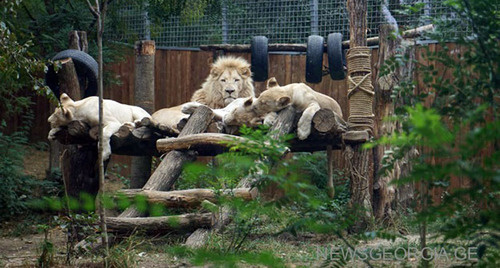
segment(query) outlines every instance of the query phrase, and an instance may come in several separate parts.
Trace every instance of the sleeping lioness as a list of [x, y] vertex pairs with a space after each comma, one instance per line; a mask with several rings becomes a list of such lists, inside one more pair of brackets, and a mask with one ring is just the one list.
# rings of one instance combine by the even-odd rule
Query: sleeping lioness
[[311, 131], [311, 127], [312, 119], [315, 113], [322, 108], [330, 109], [331, 110], [341, 117], [343, 116], [340, 106], [333, 98], [315, 91], [304, 83], [294, 83], [281, 87], [273, 76], [267, 83], [267, 90], [261, 93], [257, 99], [253, 104], [253, 108], [258, 115], [261, 116], [281, 110], [289, 105], [293, 105], [298, 111], [303, 113], [298, 123], [297, 135], [300, 140], [306, 139], [309, 135]]
[[[99, 122], [98, 97], [93, 96], [77, 101], [73, 101], [67, 94], [63, 93], [60, 97], [61, 107], [56, 108], [54, 112], [48, 119], [48, 123], [52, 126], [48, 136], [48, 140], [55, 140], [55, 134], [64, 126], [67, 126], [71, 121], [78, 120], [85, 122], [92, 128], [98, 126]], [[145, 117], [152, 117], [145, 110], [139, 107], [120, 103], [106, 98], [103, 102], [103, 159], [107, 160], [111, 154], [110, 137], [119, 130], [120, 127], [124, 124], [134, 125]]]

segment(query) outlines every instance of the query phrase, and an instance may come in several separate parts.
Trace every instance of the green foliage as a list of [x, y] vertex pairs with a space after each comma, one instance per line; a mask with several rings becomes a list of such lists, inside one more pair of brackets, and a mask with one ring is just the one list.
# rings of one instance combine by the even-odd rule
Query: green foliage
[[27, 211], [27, 202], [36, 198], [44, 194], [54, 195], [59, 193], [60, 189], [60, 183], [49, 180], [38, 180], [30, 176], [25, 175], [23, 170], [24, 164], [24, 147], [27, 146], [27, 131], [30, 126], [29, 122], [33, 119], [29, 117], [24, 117], [25, 124], [20, 131], [7, 135], [0, 131], [0, 159], [0, 181], [3, 181], [0, 185], [0, 202], [2, 205], [0, 208], [0, 220], [5, 220]]
[[131, 235], [123, 241], [118, 244], [113, 246], [109, 249], [109, 253], [107, 257], [107, 262], [109, 267], [120, 268], [136, 267], [138, 263], [137, 254], [137, 247], [142, 244], [142, 241], [138, 239], [137, 235]]
[[180, 16], [182, 23], [189, 24], [197, 21], [205, 15], [203, 14], [219, 13], [221, 1], [215, 0], [192, 0], [188, 1], [184, 0], [148, 0], [148, 14], [154, 23], [159, 23], [164, 20], [168, 20], [172, 16]]
[[[479, 266], [498, 266], [498, 239], [500, 235], [500, 199], [498, 195], [500, 190], [500, 172], [498, 165], [500, 158], [498, 142], [500, 138], [500, 123], [498, 119], [498, 99], [496, 95], [500, 86], [498, 67], [500, 60], [500, 49], [498, 45], [500, 27], [497, 10], [500, 7], [498, 1], [483, 1], [451, 0], [445, 2], [472, 28], [473, 36], [458, 35], [455, 48], [445, 42], [448, 37], [445, 26], [455, 22], [437, 20], [438, 30], [433, 34], [433, 38], [439, 41], [443, 49], [436, 51], [426, 50], [423, 56], [427, 60], [427, 64], [417, 64], [417, 71], [423, 85], [431, 93], [415, 95], [416, 81], [406, 81], [394, 89], [395, 102], [407, 104], [397, 111], [397, 116], [392, 119], [401, 122], [403, 127], [400, 131], [384, 137], [367, 147], [371, 147], [380, 144], [390, 144], [393, 149], [386, 152], [384, 167], [390, 168], [396, 159], [400, 159], [412, 148], [419, 148], [420, 154], [413, 162], [412, 172], [405, 178], [398, 180], [397, 184], [418, 182], [428, 189], [420, 193], [420, 210], [417, 214], [417, 222], [425, 227], [427, 222], [440, 222], [438, 230], [446, 241], [457, 239], [468, 241], [470, 245], [478, 247]], [[401, 66], [410, 59], [405, 56], [398, 56], [387, 62], [382, 75]], [[468, 187], [449, 191], [448, 187], [452, 178], [460, 178], [469, 182]], [[437, 187], [445, 191], [439, 204], [433, 203], [428, 194]], [[424, 100], [431, 105], [426, 108], [420, 104]]]
[[282, 158], [288, 151], [287, 141], [294, 136], [288, 135], [277, 138], [264, 126], [255, 129], [242, 127], [240, 131], [245, 140], [237, 140], [228, 143], [229, 152], [217, 156], [215, 163], [208, 166], [192, 165], [185, 167], [184, 178], [191, 181], [202, 180], [219, 193], [239, 187], [240, 179], [248, 181], [263, 194], [272, 189], [281, 194], [259, 198], [249, 201], [236, 198], [230, 195], [219, 195], [216, 204], [207, 204], [204, 209], [217, 213], [230, 213], [232, 222], [220, 235], [212, 235], [210, 246], [201, 250], [190, 250], [178, 247], [173, 253], [180, 257], [189, 257], [193, 263], [210, 263], [235, 267], [241, 262], [277, 267], [283, 266], [283, 261], [268, 253], [253, 252], [247, 242], [248, 237], [263, 232], [279, 233], [288, 232], [295, 235], [299, 232], [308, 231], [323, 233], [333, 233], [341, 237], [343, 232], [354, 222], [357, 213], [347, 207], [349, 193], [347, 181], [340, 171], [335, 178], [335, 183], [338, 188], [338, 196], [333, 200], [327, 197], [326, 180], [326, 165], [325, 154], [298, 154], [291, 158]]
[[17, 36], [11, 30], [2, 18], [0, 21], [0, 82], [0, 110], [1, 113], [0, 122], [4, 122], [6, 119], [19, 114], [29, 107], [31, 103], [29, 95], [21, 94], [23, 89], [31, 88], [35, 91], [47, 95], [47, 88], [43, 86], [43, 81], [36, 75], [44, 72], [46, 68], [44, 62], [36, 59], [31, 51], [34, 42], [28, 41], [19, 41]]
[[38, 228], [44, 232], [44, 239], [41, 243], [40, 246], [40, 250], [41, 252], [39, 257], [37, 261], [38, 267], [50, 267], [53, 265], [54, 261], [55, 249], [53, 244], [49, 239], [49, 232], [50, 226], [48, 225], [38, 225]]

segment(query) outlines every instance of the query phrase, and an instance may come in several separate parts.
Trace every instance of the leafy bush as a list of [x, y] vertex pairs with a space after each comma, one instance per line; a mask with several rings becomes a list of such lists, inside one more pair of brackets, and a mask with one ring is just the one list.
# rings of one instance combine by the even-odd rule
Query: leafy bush
[[[427, 223], [443, 222], [438, 230], [445, 240], [458, 239], [478, 248], [478, 255], [482, 266], [497, 266], [500, 254], [498, 250], [498, 239], [500, 235], [500, 199], [498, 195], [500, 188], [499, 171], [500, 156], [498, 142], [500, 138], [500, 123], [498, 119], [498, 90], [500, 86], [498, 67], [500, 60], [500, 49], [498, 45], [498, 36], [500, 36], [500, 22], [497, 11], [500, 7], [498, 1], [484, 1], [450, 0], [445, 3], [471, 27], [473, 34], [468, 36], [458, 32], [454, 50], [450, 48], [445, 30], [438, 30], [433, 35], [443, 49], [438, 51], [427, 50], [423, 56], [427, 60], [427, 64], [417, 64], [417, 72], [423, 83], [423, 87], [428, 89], [428, 94], [414, 95], [417, 82], [401, 83], [393, 93], [398, 103], [410, 104], [397, 110], [397, 116], [392, 119], [402, 122], [402, 131], [381, 138], [376, 144], [390, 144], [393, 148], [385, 158], [388, 162], [383, 166], [392, 166], [392, 161], [399, 159], [414, 147], [422, 148], [420, 156], [413, 160], [413, 169], [407, 177], [395, 182], [401, 184], [417, 182], [421, 184], [419, 211], [417, 215], [417, 222], [425, 235]], [[450, 191], [446, 190], [452, 178], [464, 178], [470, 183], [467, 188]], [[386, 62], [386, 66], [381, 75], [387, 74], [390, 70], [398, 67], [408, 59], [400, 55], [390, 61]], [[436, 187], [445, 191], [439, 204], [433, 203], [429, 194]], [[442, 29], [448, 28], [453, 21], [443, 21], [438, 19], [434, 22]], [[426, 109], [421, 103], [425, 101], [430, 104]], [[449, 79], [444, 73], [452, 74]]]
[[[0, 220], [8, 219], [16, 215], [27, 211], [27, 201], [37, 198], [40, 194], [57, 194], [60, 190], [60, 183], [55, 181], [43, 180], [38, 180], [30, 176], [25, 175], [23, 170], [24, 166], [23, 159], [25, 150], [24, 147], [27, 146], [27, 129], [29, 129], [29, 124], [22, 127], [20, 131], [7, 135], [1, 132], [2, 128], [0, 126], [0, 156], [0, 182], [0, 202], [2, 205], [0, 208]], [[25, 122], [30, 122], [30, 118], [25, 117]]]
[[357, 213], [347, 206], [349, 188], [341, 173], [335, 179], [339, 194], [332, 200], [327, 196], [326, 181], [326, 165], [325, 154], [298, 154], [291, 158], [282, 158], [287, 151], [287, 141], [293, 136], [289, 135], [275, 139], [264, 126], [254, 130], [242, 126], [240, 132], [245, 139], [227, 143], [230, 148], [229, 152], [217, 156], [215, 163], [206, 166], [198, 165], [188, 165], [185, 169], [183, 178], [195, 184], [197, 180], [202, 180], [218, 193], [239, 187], [242, 179], [248, 182], [264, 194], [251, 201], [239, 199], [229, 195], [218, 195], [217, 205], [206, 205], [204, 208], [218, 214], [229, 213], [232, 223], [225, 227], [222, 233], [212, 237], [208, 247], [204, 249], [185, 252], [178, 247], [178, 256], [190, 256], [193, 263], [210, 262], [216, 264], [235, 265], [240, 261], [263, 265], [278, 266], [283, 265], [282, 261], [268, 253], [253, 252], [247, 244], [247, 239], [258, 232], [278, 234], [284, 232], [289, 232], [295, 235], [300, 232], [307, 231], [336, 234], [341, 237], [343, 232], [353, 223]]

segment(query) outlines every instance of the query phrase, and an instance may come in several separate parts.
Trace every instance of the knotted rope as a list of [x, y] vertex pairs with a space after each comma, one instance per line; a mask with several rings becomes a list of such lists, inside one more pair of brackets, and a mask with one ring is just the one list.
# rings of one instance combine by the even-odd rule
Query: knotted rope
[[348, 119], [349, 128], [352, 130], [360, 130], [373, 129], [374, 116], [372, 107], [373, 103], [374, 93], [371, 78], [371, 55], [370, 48], [366, 47], [355, 47], [348, 50], [347, 56], [348, 76], [348, 96], [350, 107], [350, 115]]

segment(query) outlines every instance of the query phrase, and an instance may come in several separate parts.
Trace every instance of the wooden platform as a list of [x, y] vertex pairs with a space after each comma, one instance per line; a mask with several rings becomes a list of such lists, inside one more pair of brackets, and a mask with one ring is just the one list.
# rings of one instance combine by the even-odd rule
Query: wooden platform
[[[113, 154], [123, 155], [140, 156], [148, 155], [153, 156], [159, 156], [164, 153], [173, 150], [196, 150], [199, 156], [213, 156], [227, 151], [227, 147], [222, 142], [244, 140], [241, 136], [222, 133], [216, 133], [210, 132], [185, 136], [178, 139], [174, 132], [147, 120], [143, 120], [144, 126], [133, 128], [124, 126], [111, 137], [111, 146]], [[305, 140], [293, 139], [289, 141], [291, 152], [305, 152], [324, 151], [330, 145], [335, 149], [342, 149], [344, 144], [362, 143], [368, 140], [369, 136], [366, 131], [347, 131], [347, 123], [329, 110], [323, 109], [316, 113], [313, 119], [311, 135]], [[86, 123], [79, 121], [74, 121], [56, 134], [56, 139], [63, 144], [85, 144], [96, 143], [95, 129], [91, 129]], [[292, 123], [294, 131], [301, 113], [296, 113]]]

